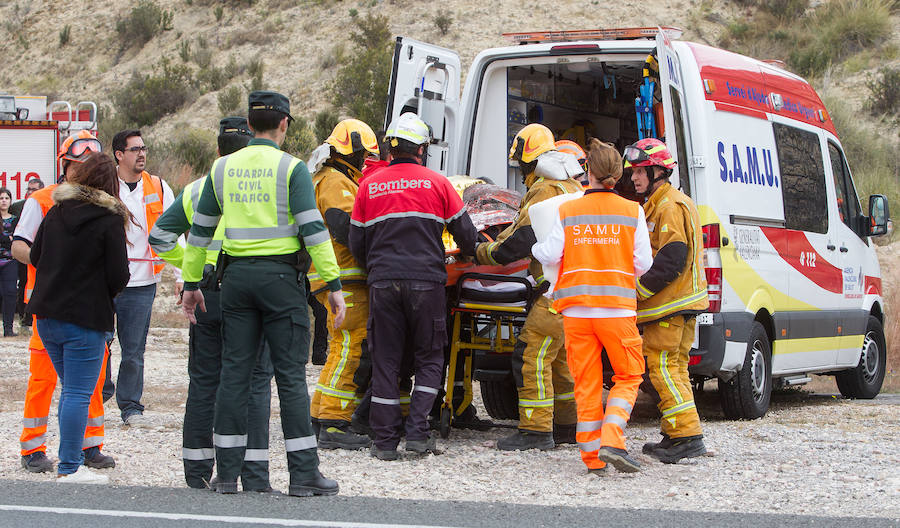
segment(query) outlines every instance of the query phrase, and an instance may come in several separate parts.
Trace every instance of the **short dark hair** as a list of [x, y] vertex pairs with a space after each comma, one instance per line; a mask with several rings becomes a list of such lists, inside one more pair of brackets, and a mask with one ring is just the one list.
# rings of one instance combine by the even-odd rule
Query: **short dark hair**
[[241, 149], [249, 143], [251, 137], [243, 134], [228, 133], [226, 134], [219, 135], [217, 139], [219, 154], [222, 156], [228, 155]]
[[132, 137], [141, 137], [141, 131], [136, 129], [128, 129], [119, 132], [114, 135], [112, 141], [112, 148], [114, 153], [118, 151], [124, 151], [127, 146], [127, 140]]
[[[390, 155], [395, 158], [400, 157], [418, 156], [418, 151], [420, 146], [407, 140], [400, 138], [385, 138], [389, 146], [390, 144]], [[396, 146], [391, 145], [395, 139], [398, 145]]]
[[248, 122], [250, 127], [256, 132], [266, 132], [278, 128], [279, 124], [287, 115], [279, 111], [266, 109], [261, 109], [257, 110], [250, 110], [248, 113]]
[[43, 189], [45, 185], [43, 181], [39, 178], [33, 178], [27, 182], [26, 187], [32, 183], [32, 182], [36, 182], [38, 185], [37, 189]]

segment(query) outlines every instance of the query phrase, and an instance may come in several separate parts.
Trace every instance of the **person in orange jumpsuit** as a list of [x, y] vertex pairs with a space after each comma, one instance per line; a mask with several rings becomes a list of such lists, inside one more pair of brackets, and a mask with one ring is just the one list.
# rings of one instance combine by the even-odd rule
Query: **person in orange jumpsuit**
[[[569, 367], [574, 378], [577, 413], [576, 439], [583, 460], [590, 473], [603, 474], [607, 462], [623, 473], [640, 471], [640, 464], [627, 454], [624, 432], [634, 404], [644, 369], [640, 336], [636, 324], [636, 279], [650, 267], [652, 260], [648, 231], [640, 205], [617, 195], [613, 188], [622, 174], [622, 160], [613, 146], [593, 139], [588, 156], [590, 188], [583, 197], [563, 203], [547, 238], [533, 246], [531, 254], [545, 266], [560, 265], [557, 282], [553, 291], [553, 308], [562, 313]], [[603, 372], [601, 352], [604, 348], [614, 371], [605, 410], [603, 406]]]
[[[46, 432], [50, 405], [57, 381], [57, 375], [35, 326], [29, 344], [29, 375], [24, 408], [23, 430], [20, 439], [21, 466], [29, 472], [45, 472], [53, 469], [53, 463], [46, 455]], [[101, 152], [100, 142], [87, 131], [81, 131], [67, 138], [60, 146], [58, 157], [62, 164], [63, 171], [58, 178], [58, 183], [32, 193], [25, 203], [12, 245], [13, 256], [28, 267], [25, 300], [27, 304], [33, 290], [36, 272], [30, 261], [30, 246], [47, 211], [54, 205], [52, 194], [57, 185], [65, 180], [65, 170], [72, 163], [81, 163], [90, 152]], [[98, 381], [90, 401], [88, 421], [83, 444], [84, 464], [89, 467], [98, 469], [115, 467], [115, 459], [100, 452], [104, 441], [104, 415], [102, 389], [105, 379], [104, 373], [109, 354], [107, 349]]]

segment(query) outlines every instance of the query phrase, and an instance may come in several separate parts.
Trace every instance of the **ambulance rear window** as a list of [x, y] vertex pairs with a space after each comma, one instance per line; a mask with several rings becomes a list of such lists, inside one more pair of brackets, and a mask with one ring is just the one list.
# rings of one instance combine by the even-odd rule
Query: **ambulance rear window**
[[826, 233], [828, 225], [826, 195], [826, 184], [822, 152], [818, 136], [813, 133], [778, 123], [773, 123], [773, 127], [780, 169], [784, 207], [785, 227], [789, 229], [820, 233]]

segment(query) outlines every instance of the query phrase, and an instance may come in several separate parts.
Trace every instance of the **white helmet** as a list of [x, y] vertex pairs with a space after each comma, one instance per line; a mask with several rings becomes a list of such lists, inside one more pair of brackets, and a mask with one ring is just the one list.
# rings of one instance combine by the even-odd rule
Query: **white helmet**
[[399, 144], [398, 140], [402, 139], [414, 145], [419, 145], [428, 144], [431, 140], [431, 128], [413, 112], [407, 112], [402, 114], [391, 123], [384, 135], [385, 139], [390, 139], [389, 145], [396, 148]]

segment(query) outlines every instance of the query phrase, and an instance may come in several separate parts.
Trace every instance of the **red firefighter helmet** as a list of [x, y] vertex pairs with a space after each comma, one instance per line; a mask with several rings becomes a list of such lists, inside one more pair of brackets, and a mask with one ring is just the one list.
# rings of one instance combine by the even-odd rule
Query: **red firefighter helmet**
[[645, 138], [625, 148], [623, 155], [625, 168], [633, 167], [658, 166], [668, 169], [674, 169], [676, 162], [665, 144], [659, 140], [654, 138]]

